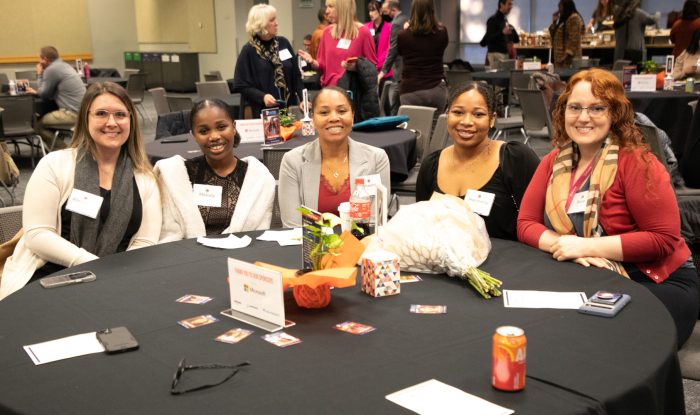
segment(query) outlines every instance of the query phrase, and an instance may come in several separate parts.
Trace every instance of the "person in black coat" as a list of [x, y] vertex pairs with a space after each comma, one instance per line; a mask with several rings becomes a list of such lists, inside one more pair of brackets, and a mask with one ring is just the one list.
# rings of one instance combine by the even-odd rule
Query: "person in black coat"
[[237, 61], [234, 75], [233, 92], [242, 93], [242, 107], [250, 105], [252, 109], [253, 118], [259, 117], [262, 109], [269, 107], [287, 106], [298, 104], [303, 86], [299, 70], [297, 54], [291, 44], [285, 37], [277, 36], [278, 30], [277, 12], [275, 8], [266, 4], [257, 4], [251, 8], [246, 25], [246, 30], [250, 38], [248, 42], [243, 47]]

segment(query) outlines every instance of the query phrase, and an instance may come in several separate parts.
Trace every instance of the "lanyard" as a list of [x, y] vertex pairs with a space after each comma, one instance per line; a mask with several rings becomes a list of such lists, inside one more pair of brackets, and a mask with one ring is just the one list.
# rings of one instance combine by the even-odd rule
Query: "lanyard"
[[583, 184], [591, 174], [593, 166], [595, 159], [588, 164], [588, 165], [581, 176], [574, 183], [574, 179], [576, 170], [575, 168], [571, 173], [570, 184], [570, 188], [565, 208], [567, 212], [574, 197], [578, 190]]

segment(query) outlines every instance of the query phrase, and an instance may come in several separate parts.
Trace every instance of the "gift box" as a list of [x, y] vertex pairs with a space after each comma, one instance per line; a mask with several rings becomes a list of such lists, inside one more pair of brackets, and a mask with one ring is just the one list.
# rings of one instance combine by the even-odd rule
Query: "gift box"
[[400, 274], [399, 257], [392, 253], [384, 251], [378, 251], [367, 255], [362, 258], [362, 291], [374, 297], [379, 297], [400, 294]]

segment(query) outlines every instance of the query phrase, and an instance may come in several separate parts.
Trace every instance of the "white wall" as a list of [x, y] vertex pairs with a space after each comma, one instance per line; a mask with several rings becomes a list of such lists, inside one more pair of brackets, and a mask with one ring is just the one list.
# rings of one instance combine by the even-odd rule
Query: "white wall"
[[136, 26], [134, 0], [89, 0], [88, 5], [88, 16], [90, 21], [93, 49], [93, 58], [92, 67], [117, 68], [122, 74], [124, 67], [123, 52], [138, 50], [138, 45], [136, 33]]

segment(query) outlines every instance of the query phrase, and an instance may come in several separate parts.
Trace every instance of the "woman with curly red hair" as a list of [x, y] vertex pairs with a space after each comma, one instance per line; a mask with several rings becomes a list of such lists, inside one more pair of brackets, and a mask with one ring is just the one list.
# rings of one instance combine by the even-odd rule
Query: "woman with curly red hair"
[[662, 164], [650, 153], [634, 123], [634, 112], [631, 104], [624, 94], [623, 86], [612, 73], [598, 68], [576, 73], [557, 102], [553, 115], [553, 142], [555, 149], [543, 158], [523, 197], [518, 219], [518, 239], [551, 254], [558, 261], [570, 260], [583, 265], [610, 269], [645, 286], [660, 299], [673, 317], [677, 330], [678, 347], [682, 346], [691, 334], [698, 314], [697, 276], [690, 257], [690, 251], [680, 235], [680, 218], [674, 192], [668, 174]]

